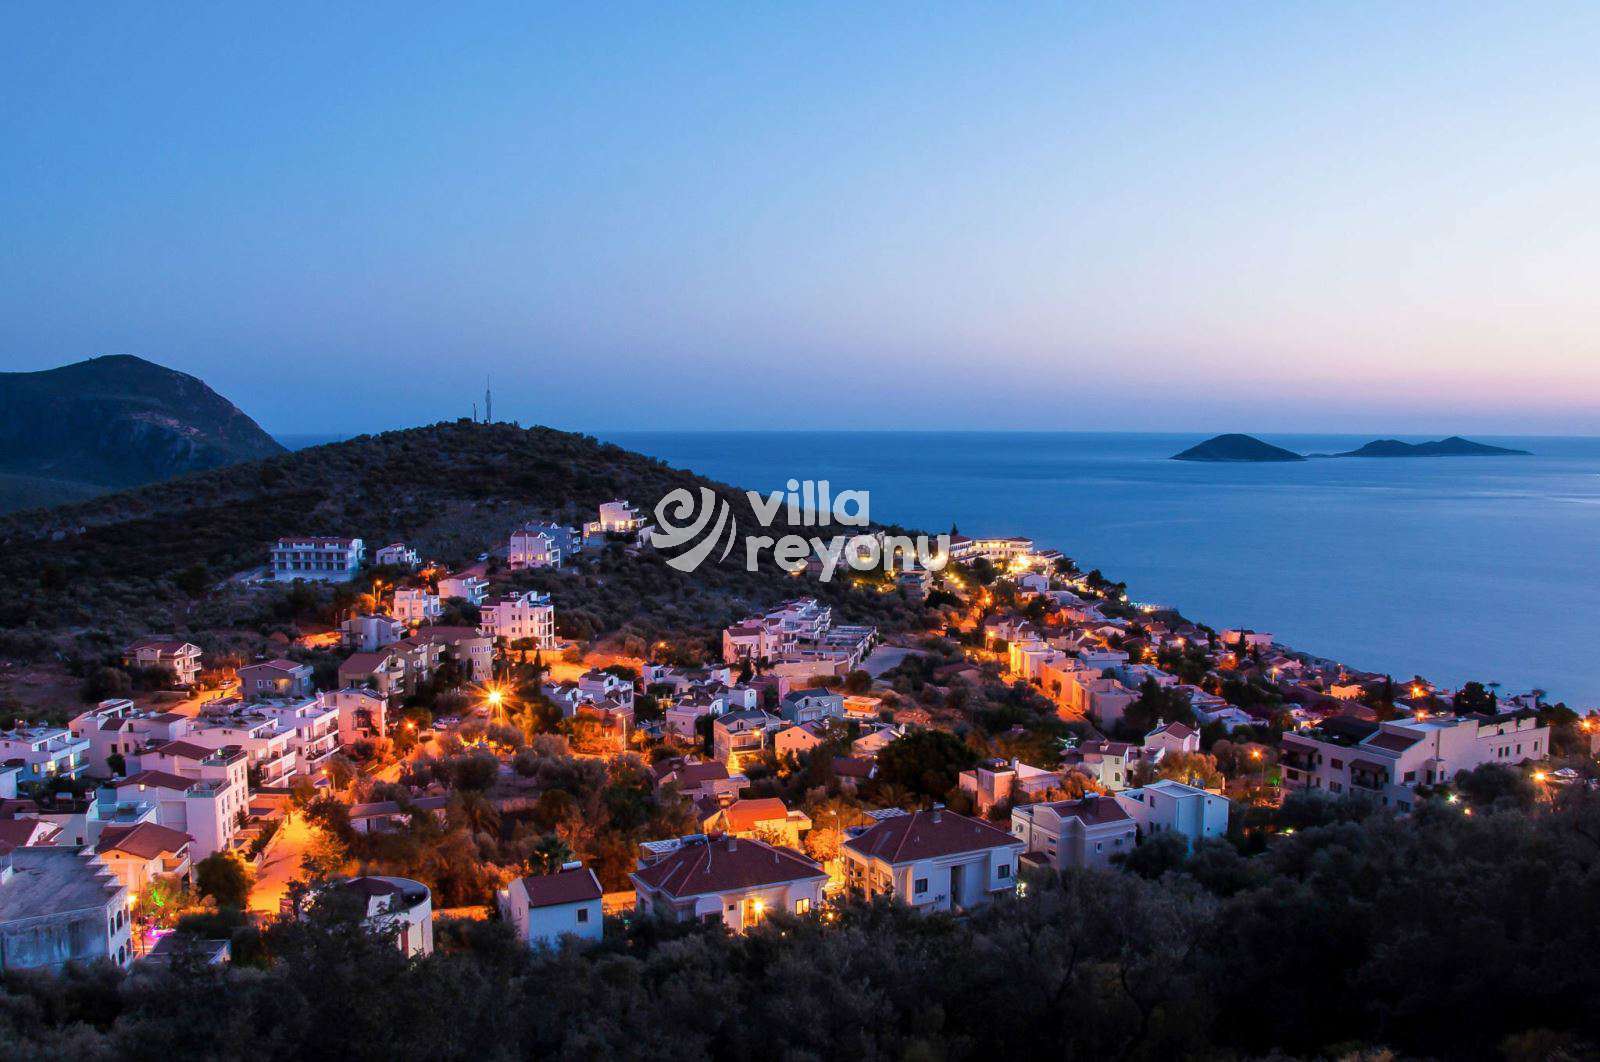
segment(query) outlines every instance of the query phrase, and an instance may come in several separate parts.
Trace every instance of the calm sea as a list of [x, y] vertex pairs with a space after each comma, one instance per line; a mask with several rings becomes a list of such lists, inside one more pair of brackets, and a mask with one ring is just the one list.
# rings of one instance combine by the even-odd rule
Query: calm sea
[[[1126, 583], [1134, 600], [1167, 604], [1216, 627], [1244, 625], [1272, 632], [1290, 645], [1367, 669], [1455, 685], [1468, 679], [1501, 682], [1508, 693], [1538, 687], [1574, 705], [1600, 704], [1600, 671], [1590, 639], [1600, 597], [1600, 438], [1483, 438], [1479, 441], [1532, 450], [1534, 458], [1338, 459], [1292, 464], [1216, 465], [1167, 460], [1203, 435], [1035, 433], [627, 433], [607, 435], [617, 443], [744, 488], [781, 489], [787, 479], [828, 479], [835, 489], [870, 489], [873, 518], [922, 529], [1028, 535]], [[1266, 440], [1304, 453], [1351, 449], [1372, 436], [1270, 436]]]

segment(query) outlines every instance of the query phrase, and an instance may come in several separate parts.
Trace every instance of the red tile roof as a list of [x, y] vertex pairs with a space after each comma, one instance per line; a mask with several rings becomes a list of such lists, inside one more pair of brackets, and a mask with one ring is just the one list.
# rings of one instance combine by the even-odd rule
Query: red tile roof
[[715, 837], [704, 841], [689, 842], [670, 854], [640, 868], [631, 875], [636, 882], [676, 898], [754, 888], [826, 877], [817, 863], [789, 849], [772, 846], [756, 840]]
[[168, 772], [157, 770], [143, 770], [115, 784], [120, 789], [134, 785], [155, 786], [186, 791], [200, 781]]
[[60, 833], [60, 827], [54, 823], [44, 820], [30, 818], [0, 819], [0, 855], [22, 846], [51, 843], [52, 839]]
[[845, 846], [861, 855], [894, 864], [1000, 847], [1021, 844], [1008, 833], [974, 819], [945, 810], [916, 812], [884, 818], [861, 834], [845, 842]]
[[182, 740], [174, 740], [151, 750], [156, 754], [199, 760], [212, 756], [216, 750], [191, 742]]
[[129, 826], [106, 826], [96, 847], [96, 852], [121, 851], [146, 859], [152, 859], [163, 854], [179, 852], [193, 840], [188, 834], [150, 822], [144, 822]]
[[1114, 797], [1091, 794], [1074, 801], [1060, 801], [1047, 805], [1062, 818], [1077, 818], [1085, 825], [1096, 825], [1125, 820], [1131, 820], [1131, 817]]
[[600, 899], [604, 892], [593, 871], [588, 868], [577, 868], [548, 875], [528, 876], [521, 879], [530, 908], [537, 908]]
[[736, 800], [723, 810], [730, 832], [746, 832], [754, 829], [759, 823], [786, 819], [789, 810], [780, 798], [751, 798]]

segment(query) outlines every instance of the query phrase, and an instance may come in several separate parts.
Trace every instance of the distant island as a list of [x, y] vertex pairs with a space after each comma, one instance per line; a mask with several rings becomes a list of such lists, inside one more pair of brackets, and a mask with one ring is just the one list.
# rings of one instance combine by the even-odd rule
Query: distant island
[[1217, 436], [1173, 456], [1173, 460], [1200, 462], [1295, 462], [1307, 460], [1304, 456], [1244, 434], [1232, 433]]
[[1529, 451], [1500, 447], [1474, 442], [1458, 436], [1424, 443], [1407, 443], [1392, 439], [1382, 439], [1368, 443], [1357, 449], [1338, 453], [1301, 455], [1245, 434], [1231, 433], [1217, 436], [1172, 456], [1173, 460], [1201, 462], [1283, 462], [1302, 461], [1312, 458], [1368, 457], [1391, 458], [1445, 456], [1532, 456]]
[[1321, 454], [1309, 455], [1315, 457], [1379, 457], [1383, 458], [1437, 456], [1531, 456], [1530, 451], [1500, 447], [1474, 442], [1458, 436], [1452, 436], [1442, 440], [1413, 444], [1391, 439], [1382, 439], [1371, 442], [1355, 450], [1332, 454]]

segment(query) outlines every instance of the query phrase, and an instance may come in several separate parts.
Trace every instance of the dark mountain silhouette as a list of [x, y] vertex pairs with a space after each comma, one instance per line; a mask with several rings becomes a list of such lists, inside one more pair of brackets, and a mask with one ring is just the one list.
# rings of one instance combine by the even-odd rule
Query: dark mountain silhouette
[[[130, 355], [111, 355], [39, 372], [0, 373], [0, 479], [0, 505], [49, 502], [52, 483], [61, 500], [102, 490], [133, 486], [282, 453], [284, 449], [254, 421], [199, 379]], [[26, 484], [34, 493], [8, 489]]]
[[1383, 439], [1370, 442], [1355, 450], [1328, 455], [1313, 455], [1337, 457], [1406, 457], [1441, 456], [1531, 456], [1529, 451], [1499, 447], [1470, 441], [1459, 436], [1452, 436], [1442, 440], [1413, 444], [1391, 439]]
[[1252, 436], [1234, 433], [1219, 435], [1173, 456], [1174, 460], [1202, 462], [1283, 462], [1304, 461], [1304, 457], [1291, 451], [1264, 442]]

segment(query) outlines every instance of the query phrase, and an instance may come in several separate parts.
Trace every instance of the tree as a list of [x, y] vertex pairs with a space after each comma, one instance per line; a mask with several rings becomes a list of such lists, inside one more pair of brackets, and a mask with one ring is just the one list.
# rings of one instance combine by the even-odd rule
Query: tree
[[1496, 714], [1497, 698], [1481, 682], [1469, 681], [1463, 685], [1453, 698], [1453, 705], [1458, 713], [1480, 713], [1490, 715]]
[[957, 786], [959, 773], [977, 763], [977, 752], [953, 734], [938, 730], [919, 730], [908, 734], [885, 747], [878, 754], [877, 782], [882, 786], [898, 786], [918, 795], [938, 800]]
[[248, 867], [232, 852], [218, 851], [200, 861], [195, 867], [196, 894], [201, 898], [212, 897], [220, 907], [241, 910], [247, 905], [251, 886], [251, 874]]
[[866, 694], [872, 689], [872, 677], [868, 672], [862, 669], [854, 669], [845, 676], [844, 683], [844, 689], [851, 694]]
[[573, 860], [574, 854], [571, 848], [556, 834], [547, 834], [538, 841], [530, 852], [525, 863], [526, 874], [535, 875], [548, 875], [557, 873], [568, 862]]
[[84, 681], [80, 689], [80, 697], [87, 702], [94, 702], [117, 697], [125, 697], [132, 691], [133, 685], [131, 677], [123, 670], [112, 667], [100, 667], [91, 671]]
[[1175, 831], [1166, 831], [1147, 838], [1130, 852], [1112, 856], [1113, 861], [1118, 862], [1126, 869], [1148, 879], [1156, 879], [1167, 873], [1181, 870], [1189, 859], [1189, 849], [1187, 837]]

